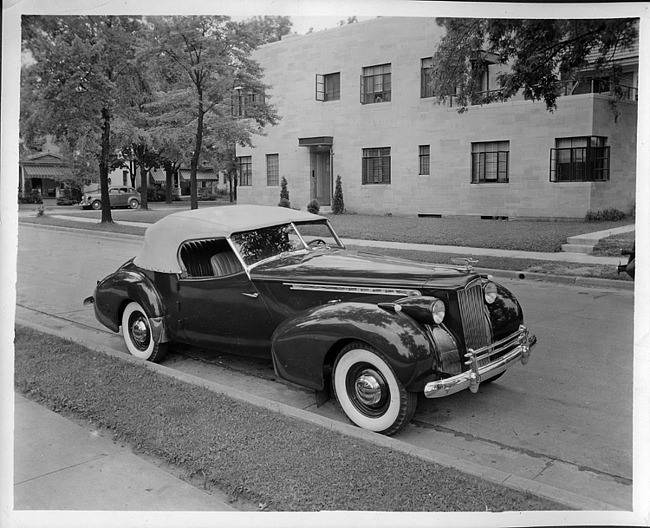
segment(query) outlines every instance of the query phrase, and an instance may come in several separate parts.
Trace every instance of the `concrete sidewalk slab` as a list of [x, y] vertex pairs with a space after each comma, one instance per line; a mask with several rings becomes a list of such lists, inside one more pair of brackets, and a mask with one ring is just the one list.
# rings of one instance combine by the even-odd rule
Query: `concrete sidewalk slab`
[[95, 431], [90, 431], [20, 395], [15, 393], [14, 510], [36, 510], [189, 511], [237, 511], [218, 493], [209, 494], [176, 477], [157, 466], [133, 454], [128, 447], [111, 441]]

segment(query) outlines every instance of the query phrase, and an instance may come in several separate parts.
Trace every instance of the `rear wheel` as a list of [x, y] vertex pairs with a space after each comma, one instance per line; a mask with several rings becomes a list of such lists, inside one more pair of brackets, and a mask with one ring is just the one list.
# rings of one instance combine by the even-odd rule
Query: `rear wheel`
[[389, 364], [370, 346], [360, 342], [353, 342], [344, 348], [336, 361], [333, 372], [333, 382], [335, 393], [339, 403], [350, 420], [358, 426], [376, 432], [388, 435], [394, 434], [403, 428], [413, 417], [417, 403], [417, 394], [408, 392], [397, 378]]
[[123, 337], [128, 350], [132, 355], [138, 358], [155, 362], [159, 362], [165, 357], [168, 347], [168, 343], [158, 343], [154, 340], [151, 327], [148, 316], [140, 305], [136, 302], [130, 302], [124, 310], [122, 317], [122, 327]]
[[136, 199], [131, 199], [129, 202], [129, 207], [132, 209], [136, 209], [139, 205], [139, 201]]
[[102, 203], [101, 205], [101, 201], [97, 200], [94, 200], [91, 205], [91, 206], [93, 210], [97, 210], [101, 209]]

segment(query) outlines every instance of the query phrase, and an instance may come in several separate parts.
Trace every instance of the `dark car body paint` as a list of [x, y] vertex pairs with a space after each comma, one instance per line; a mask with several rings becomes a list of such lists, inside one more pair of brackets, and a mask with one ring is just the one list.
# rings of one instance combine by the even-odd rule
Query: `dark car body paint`
[[[164, 335], [168, 340], [235, 353], [273, 358], [277, 374], [284, 379], [319, 390], [324, 387], [324, 361], [334, 363], [330, 353], [349, 340], [360, 340], [366, 342], [387, 358], [401, 382], [410, 390], [420, 390], [439, 368], [440, 359], [434, 348], [442, 346], [452, 355], [455, 345], [461, 355], [465, 348], [460, 312], [455, 292], [482, 278], [466, 268], [435, 266], [388, 257], [339, 250], [317, 249], [306, 254], [291, 254], [259, 264], [249, 272], [226, 277], [184, 278], [179, 275], [141, 270], [130, 261], [98, 284], [95, 294], [95, 310], [98, 320], [114, 331], [119, 331], [121, 309], [129, 299], [139, 302], [151, 317], [164, 317]], [[444, 301], [446, 307], [445, 332], [437, 331], [437, 339], [431, 339], [424, 325], [405, 314], [382, 309], [377, 303], [390, 303], [406, 296], [402, 293], [381, 294], [351, 291], [300, 290], [303, 285], [320, 286], [385, 288], [417, 291], [426, 296], [434, 296]], [[514, 332], [524, 320], [519, 303], [506, 288], [498, 285], [498, 300], [485, 309], [496, 339]]]
[[414, 379], [433, 367], [434, 351], [423, 327], [408, 316], [398, 312], [389, 312], [373, 304], [354, 302], [344, 302], [317, 307], [303, 312], [287, 319], [279, 326], [272, 338], [275, 367], [282, 378], [319, 390], [324, 388], [323, 367], [327, 353], [338, 343], [360, 340], [370, 345], [388, 360], [399, 380], [408, 387]]
[[113, 273], [97, 284], [94, 295], [94, 308], [97, 319], [111, 330], [118, 332], [121, 322], [121, 312], [127, 301], [134, 301], [139, 303], [150, 318], [164, 317], [165, 313], [164, 304], [151, 278], [152, 273], [138, 269], [130, 260]]

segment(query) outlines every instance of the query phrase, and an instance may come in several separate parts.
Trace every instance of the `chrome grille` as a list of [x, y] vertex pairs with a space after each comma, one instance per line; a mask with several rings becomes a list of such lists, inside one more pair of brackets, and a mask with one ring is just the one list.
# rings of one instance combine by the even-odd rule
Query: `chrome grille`
[[458, 292], [458, 300], [460, 311], [465, 342], [468, 349], [476, 349], [491, 345], [493, 338], [490, 324], [484, 310], [484, 297], [482, 287], [480, 283], [474, 283], [464, 289]]

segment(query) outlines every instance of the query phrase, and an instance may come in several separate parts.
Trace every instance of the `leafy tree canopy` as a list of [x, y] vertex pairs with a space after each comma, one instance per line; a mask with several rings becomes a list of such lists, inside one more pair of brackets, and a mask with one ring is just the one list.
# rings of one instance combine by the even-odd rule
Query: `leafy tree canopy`
[[526, 98], [544, 101], [549, 112], [555, 108], [558, 81], [574, 78], [578, 71], [590, 62], [596, 70], [616, 82], [617, 71], [612, 60], [616, 52], [630, 47], [637, 40], [638, 28], [636, 19], [557, 20], [478, 19], [437, 18], [437, 24], [447, 30], [433, 58], [432, 89], [440, 103], [453, 95], [461, 111], [465, 110], [477, 92], [481, 91], [480, 76], [486, 70], [489, 63], [504, 65], [503, 69], [497, 76], [499, 85], [496, 91], [482, 96], [484, 101], [505, 101], [522, 90]]

